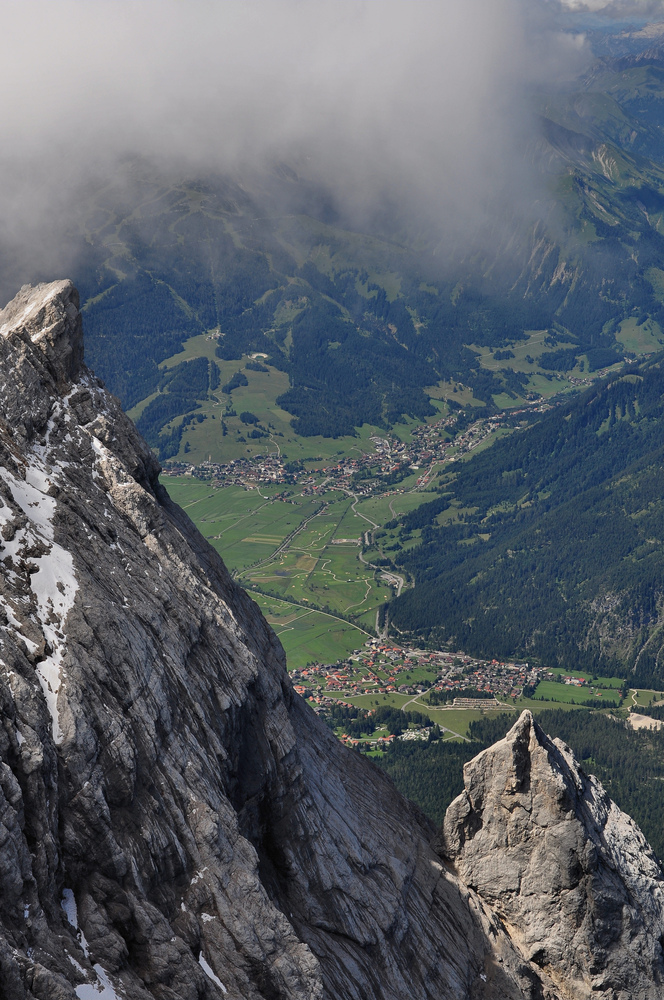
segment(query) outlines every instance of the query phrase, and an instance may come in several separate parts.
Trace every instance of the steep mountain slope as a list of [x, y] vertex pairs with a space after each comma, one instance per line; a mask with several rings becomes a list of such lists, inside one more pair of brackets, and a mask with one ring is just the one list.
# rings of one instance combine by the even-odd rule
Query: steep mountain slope
[[225, 996], [251, 998], [515, 998], [548, 995], [547, 978], [526, 962], [483, 904], [448, 872], [428, 846], [434, 830], [371, 764], [344, 749], [292, 691], [279, 644], [250, 598], [233, 584], [220, 560], [158, 484], [156, 462], [119, 407], [82, 364], [81, 323], [74, 286], [58, 282], [23, 290], [0, 316], [2, 544], [0, 655], [0, 896], [0, 994], [8, 1000], [88, 1000], [92, 997], [169, 1000]]
[[518, 654], [567, 667], [583, 665], [592, 670], [619, 670], [626, 676], [639, 676], [647, 686], [662, 677], [660, 664], [664, 563], [662, 553], [662, 430], [664, 418], [664, 374], [660, 355], [649, 361], [609, 378], [447, 474], [439, 486], [464, 513], [458, 521], [440, 527], [435, 516], [440, 508], [419, 508], [418, 519], [424, 525], [421, 545], [404, 553], [399, 562], [413, 574], [418, 584], [394, 603], [391, 614], [397, 628], [433, 632], [439, 640], [496, 655]]

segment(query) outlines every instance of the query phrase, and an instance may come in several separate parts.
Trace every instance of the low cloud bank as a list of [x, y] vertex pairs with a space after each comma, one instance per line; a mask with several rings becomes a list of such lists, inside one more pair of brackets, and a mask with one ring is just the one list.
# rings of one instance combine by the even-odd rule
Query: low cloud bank
[[497, 204], [508, 213], [536, 200], [538, 180], [522, 154], [536, 127], [528, 101], [533, 90], [580, 71], [589, 57], [582, 37], [555, 30], [551, 16], [561, 4], [515, 0], [440, 0], [436, 3], [285, 0], [279, 3], [213, 2], [39, 2], [0, 5], [0, 127], [3, 139], [0, 161], [0, 256], [34, 260], [36, 268], [67, 267], [68, 236], [91, 187], [118, 172], [118, 164], [138, 155], [163, 172], [232, 173], [235, 177], [283, 161], [326, 188], [348, 218], [370, 219], [386, 204], [438, 228], [441, 238], [457, 239], [485, 224]]

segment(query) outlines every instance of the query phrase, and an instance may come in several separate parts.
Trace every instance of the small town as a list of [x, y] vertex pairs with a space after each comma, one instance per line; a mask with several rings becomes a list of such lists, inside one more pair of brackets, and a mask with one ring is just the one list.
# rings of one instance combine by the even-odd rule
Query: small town
[[373, 435], [370, 440], [374, 450], [351, 457], [345, 455], [333, 464], [311, 467], [316, 458], [301, 462], [289, 462], [279, 453], [240, 458], [221, 464], [208, 461], [195, 465], [180, 461], [167, 461], [162, 474], [174, 476], [189, 476], [210, 482], [215, 487], [238, 485], [250, 487], [279, 484], [300, 486], [303, 495], [321, 495], [330, 490], [343, 490], [366, 496], [385, 491], [385, 479], [395, 483], [421, 470], [415, 488], [424, 489], [430, 483], [435, 466], [459, 460], [501, 428], [513, 425], [515, 420], [527, 414], [539, 413], [552, 408], [552, 404], [539, 401], [524, 408], [493, 414], [489, 417], [477, 419], [463, 429], [457, 429], [458, 414], [451, 414], [431, 424], [422, 424], [412, 429], [412, 441], [406, 444], [395, 435]]
[[413, 699], [426, 694], [429, 705], [447, 701], [459, 708], [471, 700], [474, 707], [487, 707], [483, 703], [495, 708], [499, 703], [507, 704], [523, 694], [524, 688], [534, 688], [547, 672], [524, 663], [476, 659], [462, 652], [430, 651], [371, 639], [362, 650], [356, 650], [349, 658], [330, 665], [314, 664], [290, 673], [297, 691], [309, 699], [313, 705], [324, 705], [338, 697], [377, 694], [412, 695]]
[[[446, 710], [512, 711], [518, 698], [531, 696], [541, 681], [554, 681], [569, 686], [586, 689], [590, 684], [583, 676], [557, 676], [553, 671], [524, 662], [478, 659], [460, 651], [425, 650], [374, 638], [348, 657], [331, 664], [312, 663], [290, 673], [295, 689], [320, 716], [330, 719], [339, 708], [356, 709], [360, 706], [372, 714], [375, 706], [388, 705], [409, 712], [440, 711], [435, 725], [423, 720], [396, 734], [388, 731], [361, 740], [350, 737], [339, 727], [338, 736], [342, 741], [369, 750], [384, 749], [395, 740], [430, 740], [433, 733], [443, 733], [452, 738], [458, 735], [446, 726]], [[378, 696], [372, 701], [366, 698], [372, 695]]]
[[[400, 707], [411, 712], [442, 705], [457, 709], [510, 710], [515, 699], [536, 685], [548, 673], [523, 663], [478, 659], [461, 652], [433, 651], [372, 639], [346, 659], [330, 664], [315, 663], [291, 673], [296, 691], [304, 697], [318, 714], [329, 720], [339, 708], [354, 709], [353, 703], [344, 699], [375, 694], [384, 698], [375, 698], [372, 705], [385, 704], [385, 696], [408, 696]], [[356, 739], [344, 732], [344, 725], [338, 727], [337, 735], [342, 742], [369, 751], [385, 750], [393, 741], [427, 741], [443, 733], [453, 738], [458, 735], [444, 725], [445, 715], [443, 711], [436, 725], [422, 721], [396, 733], [389, 731], [375, 732], [371, 738]], [[371, 701], [363, 705], [372, 713]]]

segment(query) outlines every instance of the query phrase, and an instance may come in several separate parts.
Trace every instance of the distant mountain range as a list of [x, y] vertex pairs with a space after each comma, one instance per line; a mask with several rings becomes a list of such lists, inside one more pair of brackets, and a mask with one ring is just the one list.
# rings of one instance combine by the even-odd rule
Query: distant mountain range
[[[538, 128], [525, 154], [536, 162], [542, 181], [538, 204], [524, 204], [521, 217], [494, 218], [492, 233], [480, 232], [462, 259], [434, 233], [408, 232], [403, 220], [386, 216], [368, 232], [355, 232], [323, 191], [285, 165], [264, 176], [235, 180], [220, 177], [163, 179], [144, 163], [126, 163], [123, 176], [89, 196], [77, 282], [82, 292], [90, 362], [128, 408], [161, 390], [159, 364], [196, 333], [219, 330], [222, 359], [258, 350], [289, 375], [290, 389], [279, 399], [300, 434], [346, 435], [363, 422], [389, 426], [404, 413], [420, 419], [432, 412], [426, 388], [446, 380], [459, 380], [490, 408], [505, 393], [514, 400], [559, 388], [551, 381], [617, 363], [627, 354], [650, 353], [664, 345], [664, 63], [646, 32], [635, 49], [634, 33], [623, 40], [623, 54], [600, 58], [584, 78], [556, 93], [537, 95]], [[173, 452], [172, 419], [186, 414], [194, 389], [155, 422], [151, 443], [165, 455]], [[549, 352], [520, 363], [493, 354], [527, 341], [533, 330], [545, 332]]]

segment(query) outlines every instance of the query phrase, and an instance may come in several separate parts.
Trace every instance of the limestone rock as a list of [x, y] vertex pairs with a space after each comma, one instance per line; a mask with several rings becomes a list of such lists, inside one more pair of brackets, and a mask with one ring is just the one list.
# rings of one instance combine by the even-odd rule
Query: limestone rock
[[664, 964], [661, 956], [664, 930], [664, 880], [653, 853], [636, 824], [615, 805], [595, 778], [584, 773], [566, 744], [547, 738], [530, 713], [525, 711], [505, 738], [467, 764], [464, 770], [465, 791], [448, 807], [438, 848], [464, 883], [476, 891], [504, 925], [526, 959], [545, 970], [565, 996], [576, 998], [653, 998], [664, 996]]
[[522, 958], [486, 907], [443, 866], [429, 845], [435, 831], [372, 764], [344, 748], [292, 690], [280, 644], [249, 597], [233, 583], [221, 560], [159, 484], [157, 462], [119, 406], [83, 364], [81, 320], [71, 282], [23, 288], [0, 316], [0, 893], [0, 997], [70, 1000], [102, 995], [105, 1000], [210, 1000], [224, 996], [252, 1000], [362, 1000], [519, 998], [541, 996], [541, 977]]
[[[595, 982], [595, 995], [610, 997], [613, 982], [659, 983], [660, 875], [638, 831], [575, 766], [564, 750], [548, 743], [527, 720], [493, 757], [469, 766], [469, 791], [449, 811], [444, 862], [431, 846], [436, 831], [373, 764], [343, 747], [295, 693], [286, 674], [283, 650], [255, 604], [232, 581], [221, 560], [159, 484], [157, 462], [119, 406], [85, 366], [77, 294], [69, 281], [23, 289], [0, 315], [0, 986], [2, 1000], [402, 1000], [547, 1000], [570, 995], [555, 982]], [[560, 902], [573, 933], [555, 912]], [[484, 830], [489, 853], [478, 852]]]

